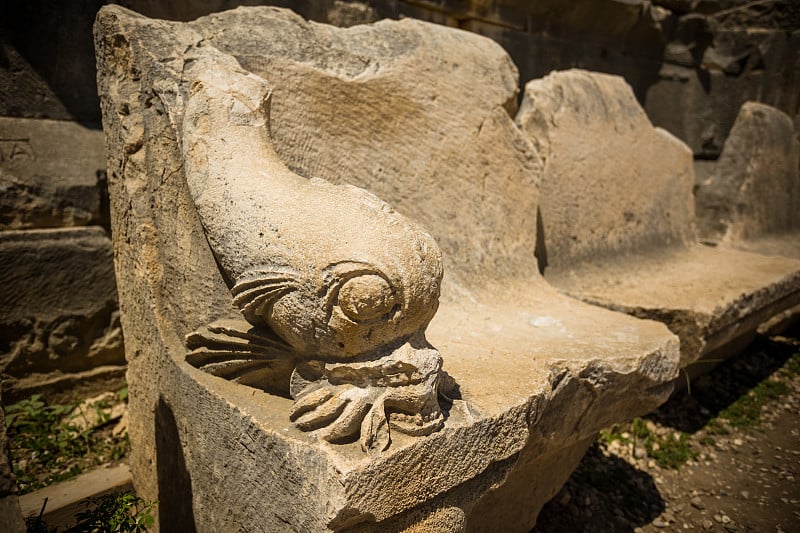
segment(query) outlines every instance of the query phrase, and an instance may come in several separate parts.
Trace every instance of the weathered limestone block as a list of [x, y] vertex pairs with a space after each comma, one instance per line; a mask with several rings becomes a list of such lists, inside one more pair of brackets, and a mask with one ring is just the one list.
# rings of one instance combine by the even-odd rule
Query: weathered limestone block
[[686, 366], [711, 351], [749, 336], [760, 323], [800, 300], [800, 261], [710, 248], [695, 243], [692, 154], [686, 146], [664, 130], [653, 128], [622, 78], [571, 69], [529, 82], [516, 120], [544, 158], [540, 205], [542, 240], [539, 244], [539, 262], [546, 267], [545, 278], [563, 291], [588, 302], [665, 322], [681, 339], [681, 364]]
[[794, 116], [800, 112], [800, 69], [796, 60], [800, 52], [800, 34], [797, 30], [797, 11], [788, 0], [779, 0], [774, 2], [746, 3], [713, 14], [691, 13], [677, 16], [673, 22], [664, 21], [663, 26], [667, 42], [662, 68], [647, 90], [643, 104], [652, 123], [666, 129], [688, 144], [696, 156], [714, 159], [718, 157], [741, 106], [746, 101], [755, 100], [778, 108]]
[[775, 108], [754, 102], [744, 104], [725, 144], [721, 157], [714, 165], [710, 175], [696, 190], [696, 204], [699, 234], [703, 239], [734, 245], [738, 244], [757, 251], [762, 244], [764, 251], [782, 252], [773, 245], [783, 240], [786, 253], [800, 258], [800, 149], [800, 145], [791, 118]]
[[0, 117], [0, 223], [0, 230], [103, 224], [109, 223], [103, 208], [105, 201], [105, 157], [102, 131], [89, 129], [77, 123], [64, 121], [24, 119]]
[[101, 227], [16, 231], [0, 232], [0, 307], [3, 311], [0, 321], [0, 363], [8, 401], [37, 383], [62, 379], [72, 382], [71, 376], [88, 373], [86, 377], [100, 379], [103, 373], [120, 374], [117, 365], [124, 364], [124, 357], [113, 268], [113, 255], [110, 239]]
[[221, 531], [439, 531], [530, 530], [542, 505], [564, 482], [600, 427], [651, 410], [668, 396], [678, 363], [678, 341], [664, 326], [587, 305], [558, 294], [539, 277], [535, 264], [537, 179], [542, 163], [513, 123], [517, 79], [514, 66], [498, 45], [476, 35], [410, 20], [339, 29], [306, 22], [290, 12], [274, 8], [239, 9], [185, 24], [151, 20], [114, 5], [101, 10], [95, 28], [100, 90], [109, 157], [109, 184], [122, 318], [129, 360], [131, 467], [138, 494], [159, 501], [159, 521], [165, 529]]
[[665, 39], [660, 22], [660, 12], [647, 0], [574, 0], [568, 3], [558, 0], [497, 0], [489, 2], [481, 0], [397, 0], [390, 2], [378, 2], [392, 7], [391, 17], [411, 17], [468, 30], [491, 38], [503, 46], [513, 59], [520, 72], [521, 79], [526, 80], [542, 77], [551, 71], [578, 65], [588, 69], [621, 74], [634, 86], [638, 96], [644, 100], [647, 88], [657, 77], [664, 51]]

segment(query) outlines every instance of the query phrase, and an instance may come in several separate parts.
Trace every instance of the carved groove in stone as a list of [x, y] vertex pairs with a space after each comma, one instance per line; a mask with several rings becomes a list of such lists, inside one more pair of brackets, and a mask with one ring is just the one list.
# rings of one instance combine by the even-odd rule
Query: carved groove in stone
[[211, 247], [231, 287], [233, 301], [245, 320], [219, 320], [187, 335], [187, 362], [216, 376], [274, 392], [289, 394], [296, 400], [289, 417], [300, 430], [317, 432], [330, 442], [347, 442], [359, 436], [364, 450], [384, 450], [389, 445], [391, 429], [411, 435], [426, 435], [443, 427], [443, 417], [437, 400], [442, 358], [424, 339], [424, 330], [436, 311], [442, 274], [441, 253], [430, 235], [367, 191], [351, 186], [339, 186], [317, 179], [307, 180], [291, 172], [274, 153], [269, 135], [269, 91], [264, 80], [214, 60], [199, 60], [189, 72], [193, 82], [184, 112], [182, 145], [187, 183]]

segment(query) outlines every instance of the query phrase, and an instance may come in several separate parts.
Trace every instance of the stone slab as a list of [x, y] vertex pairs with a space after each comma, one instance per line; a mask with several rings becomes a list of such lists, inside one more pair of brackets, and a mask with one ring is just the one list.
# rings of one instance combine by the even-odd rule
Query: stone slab
[[[480, 531], [500, 525], [508, 531], [529, 531], [541, 506], [566, 479], [596, 431], [605, 424], [649, 410], [668, 396], [678, 363], [678, 342], [663, 325], [599, 309], [559, 295], [538, 276], [534, 255], [537, 158], [511, 121], [516, 84], [515, 69], [498, 45], [474, 35], [409, 20], [339, 30], [306, 22], [284, 9], [239, 9], [184, 25], [145, 19], [114, 5], [101, 10], [95, 29], [105, 130], [109, 140], [109, 179], [120, 294], [129, 360], [131, 467], [138, 494], [158, 501], [162, 528], [265, 531]], [[445, 369], [458, 385], [446, 405], [445, 427], [425, 437], [394, 435], [387, 451], [371, 457], [355, 443], [332, 444], [291, 424], [288, 415], [293, 401], [217, 377], [187, 364], [184, 336], [212, 319], [235, 312], [228, 287], [210, 249], [186, 181], [180, 138], [185, 104], [195, 80], [197, 61], [208, 61], [236, 76], [271, 87], [271, 144], [295, 173], [368, 188], [432, 231], [443, 251], [446, 271], [439, 310], [427, 333], [445, 359]]]
[[570, 295], [606, 307], [665, 322], [681, 339], [682, 365], [688, 365], [706, 353], [753, 332], [761, 322], [797, 303], [800, 293], [800, 264], [796, 260], [708, 248], [695, 243], [692, 191], [694, 180], [691, 153], [685, 145], [664, 131], [652, 127], [622, 78], [576, 70], [556, 73], [528, 83], [517, 120], [545, 159], [540, 201], [543, 241], [538, 244], [546, 263], [545, 278]]
[[122, 333], [119, 324], [111, 242], [104, 229], [97, 227], [12, 231], [0, 232], [0, 306], [3, 310], [0, 327], [2, 369], [5, 389], [13, 389], [15, 380], [39, 374], [82, 372], [98, 366], [124, 363]]
[[692, 190], [693, 182], [692, 156], [686, 145], [665, 131], [652, 126], [626, 82], [620, 77], [578, 70], [554, 72], [543, 79], [528, 82], [516, 120], [544, 161], [544, 170], [540, 188], [540, 263], [547, 263], [549, 271], [565, 268], [573, 263], [591, 261], [645, 248], [688, 244], [694, 238]]
[[752, 335], [758, 326], [783, 310], [800, 302], [800, 265], [797, 260], [694, 245], [689, 247], [668, 249], [637, 254], [633, 253], [600, 262], [580, 264], [547, 277], [550, 282], [567, 293], [585, 301], [641, 317], [661, 320], [681, 338], [682, 365], [687, 365], [710, 352]]
[[131, 486], [131, 476], [129, 467], [125, 463], [114, 466], [99, 468], [88, 471], [75, 478], [55, 484], [21, 496], [19, 501], [23, 517], [38, 516], [44, 506], [45, 511], [42, 517], [44, 522], [51, 528], [55, 527], [67, 529], [76, 525], [75, 515], [86, 510], [87, 506], [86, 500], [116, 490], [129, 490]]
[[761, 236], [753, 240], [740, 241], [730, 246], [736, 249], [762, 255], [790, 257], [794, 259], [800, 259], [800, 232], [788, 232], [780, 235], [773, 235]]
[[87, 128], [75, 122], [0, 117], [0, 230], [107, 224], [105, 176], [105, 150], [102, 130]]

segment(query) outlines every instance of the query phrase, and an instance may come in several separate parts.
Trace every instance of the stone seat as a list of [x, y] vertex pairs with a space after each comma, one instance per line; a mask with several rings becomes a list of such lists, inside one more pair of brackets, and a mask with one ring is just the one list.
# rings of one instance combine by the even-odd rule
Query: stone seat
[[[123, 327], [129, 363], [131, 470], [138, 495], [159, 501], [159, 523], [169, 529], [212, 531], [487, 531], [529, 531], [545, 501], [563, 484], [601, 427], [648, 412], [667, 398], [678, 369], [678, 340], [663, 324], [601, 309], [559, 294], [540, 277], [535, 264], [537, 179], [542, 164], [513, 122], [517, 81], [515, 68], [499, 45], [476, 35], [407, 19], [342, 29], [307, 22], [288, 11], [274, 8], [242, 8], [185, 23], [150, 20], [114, 5], [101, 9], [95, 27], [101, 100], [109, 155], [109, 185]], [[440, 247], [445, 270], [438, 311], [423, 333], [445, 360], [439, 403], [445, 418], [442, 428], [423, 437], [392, 432], [390, 447], [367, 454], [357, 441], [327, 442], [318, 431], [304, 431], [290, 421], [293, 399], [219, 377], [189, 363], [190, 335], [216, 320], [242, 318], [232, 296], [227, 253], [207, 220], [243, 199], [236, 191], [257, 182], [270, 191], [287, 172], [277, 156], [293, 171], [293, 184], [308, 176], [367, 189], [431, 232]], [[229, 181], [211, 214], [193, 187], [202, 187], [212, 165], [220, 165]], [[229, 88], [207, 101], [208, 113], [194, 113], [193, 98], [215, 84]], [[259, 120], [258, 141], [228, 135], [229, 128]], [[318, 259], [320, 243], [309, 239], [293, 252], [309, 264]], [[352, 187], [340, 186], [342, 205], [354, 193], [374, 207], [380, 201]], [[197, 167], [194, 158], [218, 141], [227, 148]], [[219, 227], [235, 236], [253, 229], [238, 225], [235, 217]], [[297, 201], [283, 211], [288, 219], [309, 209]], [[283, 204], [262, 211], [264, 219], [276, 227], [284, 221], [270, 218]], [[189, 137], [185, 131], [201, 127], [210, 120], [205, 136]], [[342, 236], [338, 249], [363, 252]], [[317, 197], [308, 197], [312, 213], [321, 212]], [[337, 227], [353, 213], [343, 208]], [[231, 112], [230, 122], [212, 122]], [[258, 186], [247, 193], [261, 198]]]
[[666, 132], [652, 126], [623, 78], [576, 70], [555, 73], [527, 84], [517, 122], [545, 160], [539, 207], [540, 225], [539, 260], [548, 281], [568, 295], [612, 309], [664, 322], [681, 340], [681, 363], [684, 367], [713, 351], [748, 341], [760, 323], [800, 301], [800, 261], [699, 245], [695, 233], [692, 153], [684, 144]]
[[[699, 181], [696, 193], [696, 205], [698, 220], [698, 233], [702, 240], [722, 247], [762, 254], [800, 259], [800, 143], [791, 118], [780, 110], [758, 102], [745, 102], [724, 145], [719, 160], [705, 164], [707, 177]], [[762, 324], [758, 331], [780, 333], [800, 320], [800, 304]]]

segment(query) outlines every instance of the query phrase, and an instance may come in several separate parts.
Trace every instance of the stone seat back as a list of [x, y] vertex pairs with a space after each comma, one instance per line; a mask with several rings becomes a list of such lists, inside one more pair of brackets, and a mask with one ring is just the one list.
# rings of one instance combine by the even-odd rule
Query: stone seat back
[[709, 176], [700, 183], [697, 190], [698, 235], [704, 240], [760, 253], [783, 255], [800, 258], [800, 143], [791, 118], [780, 110], [762, 103], [746, 102], [742, 107], [717, 161], [710, 164]]
[[693, 183], [692, 153], [686, 145], [666, 131], [652, 126], [629, 85], [621, 77], [579, 70], [567, 70], [528, 83], [516, 121], [536, 148], [544, 164], [541, 194], [539, 221], [542, 240], [538, 245], [540, 265], [556, 271], [578, 263], [645, 249], [687, 245], [694, 240]]
[[516, 121], [543, 158], [543, 169], [540, 190], [538, 259], [547, 280], [571, 296], [638, 316], [661, 320], [680, 336], [683, 367], [712, 351], [729, 349], [750, 339], [760, 323], [800, 301], [800, 261], [704, 247], [697, 242], [692, 188], [694, 183], [692, 155], [688, 147], [668, 133], [652, 126], [623, 78], [577, 70], [554, 73], [528, 83]]

